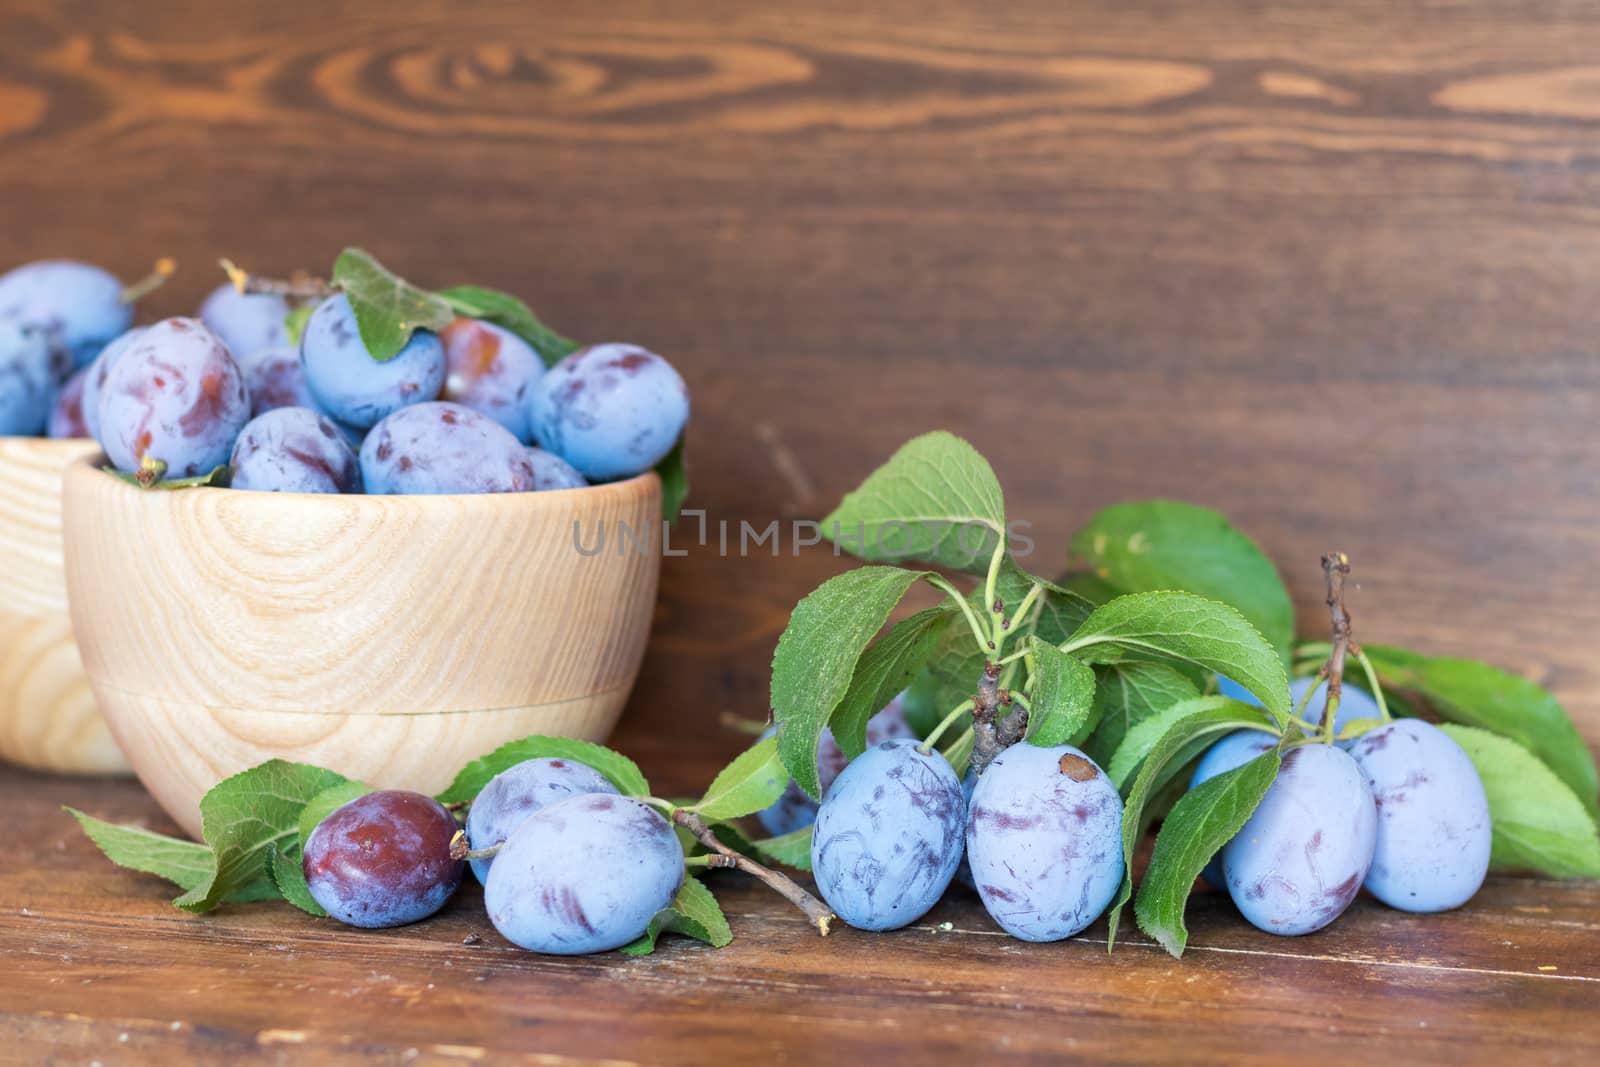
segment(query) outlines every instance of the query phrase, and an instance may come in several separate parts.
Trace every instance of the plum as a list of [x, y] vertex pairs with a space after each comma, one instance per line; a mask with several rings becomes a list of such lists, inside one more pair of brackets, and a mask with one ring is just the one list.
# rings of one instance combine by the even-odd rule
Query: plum
[[308, 318], [300, 349], [306, 381], [320, 408], [342, 423], [365, 429], [406, 406], [436, 400], [445, 379], [445, 355], [438, 335], [419, 328], [396, 356], [382, 363], [374, 359], [365, 346], [347, 296], [341, 294], [323, 301]]
[[391, 927], [421, 920], [440, 910], [461, 883], [465, 863], [450, 856], [450, 846], [458, 827], [453, 817], [435, 798], [401, 789], [368, 793], [339, 807], [319, 822], [306, 841], [301, 864], [311, 895], [330, 915], [347, 924], [370, 928]]
[[64, 357], [68, 366], [58, 368], [58, 377], [90, 362], [108, 342], [128, 329], [132, 318], [132, 307], [123, 301], [123, 286], [113, 274], [90, 264], [67, 260], [46, 260], [24, 264], [0, 276], [0, 319], [45, 331], [50, 345]]
[[545, 373], [545, 364], [536, 351], [518, 336], [495, 324], [467, 318], [458, 318], [440, 334], [445, 348], [446, 376], [440, 399], [463, 404], [498, 421], [525, 444], [531, 440], [524, 391]]
[[110, 367], [98, 399], [98, 425], [101, 446], [115, 467], [136, 472], [146, 460], [165, 462], [167, 479], [200, 475], [228, 462], [235, 441], [250, 416], [250, 402], [243, 374], [220, 340], [197, 320], [173, 317], [144, 329]]
[[60, 389], [52, 406], [46, 430], [48, 436], [56, 439], [85, 438], [91, 436], [85, 422], [83, 408], [83, 393], [86, 380], [90, 373], [92, 365], [77, 370]]
[[[1277, 744], [1277, 738], [1260, 731], [1240, 730], [1228, 735], [1211, 746], [1198, 763], [1192, 775], [1188, 788], [1193, 789], [1206, 781], [1244, 765]], [[1201, 876], [1214, 888], [1225, 889], [1226, 884], [1220, 851], [1209, 861]]]
[[339, 428], [323, 414], [305, 407], [280, 407], [253, 418], [239, 434], [231, 455], [233, 489], [304, 493], [360, 493], [362, 484], [358, 458]]
[[882, 741], [846, 766], [828, 789], [817, 813], [811, 847], [812, 870], [821, 894], [838, 916], [851, 926], [866, 930], [890, 930], [912, 923], [932, 908], [949, 884], [962, 856], [963, 801], [960, 781], [938, 751], [923, 752], [915, 739], [901, 738]]
[[90, 437], [99, 439], [99, 399], [111, 367], [142, 333], [144, 327], [134, 327], [109, 342], [89, 365], [84, 381], [81, 404], [84, 422]]
[[565, 357], [525, 391], [532, 436], [539, 445], [559, 455], [591, 480], [607, 480], [636, 475], [650, 469], [669, 453], [682, 434], [689, 416], [688, 390], [678, 372], [663, 358], [639, 346], [611, 343], [583, 348]]
[[286, 322], [291, 308], [283, 296], [271, 294], [241, 293], [231, 283], [223, 283], [210, 293], [200, 308], [199, 317], [223, 342], [235, 358], [241, 361], [263, 349], [281, 347], [290, 343]]
[[[590, 794], [618, 794], [616, 788], [603, 775], [582, 763], [564, 758], [535, 758], [521, 762], [496, 775], [479, 793], [471, 805], [466, 829], [474, 850], [484, 849], [505, 841], [521, 822], [537, 810], [575, 795]], [[486, 883], [494, 857], [472, 859], [469, 864], [480, 883]]]
[[[957, 869], [954, 880], [975, 891], [977, 887], [972, 875], [969, 854], [964, 850], [962, 859]], [[970, 814], [971, 799], [979, 779], [977, 772], [969, 767], [962, 779], [963, 800]]]
[[1380, 726], [1357, 739], [1349, 751], [1368, 781], [1377, 808], [1376, 841], [1372, 864], [1363, 884], [1373, 895], [1393, 908], [1415, 912], [1435, 912], [1456, 908], [1471, 898], [1484, 881], [1490, 860], [1492, 830], [1489, 806], [1481, 778], [1469, 757], [1453, 739], [1432, 724], [1415, 719], [1403, 719]]
[[[782, 796], [770, 806], [757, 814], [768, 833], [776, 836], [795, 831], [815, 822], [818, 804], [791, 778]], [[882, 741], [897, 738], [915, 738], [904, 717], [902, 692], [867, 720], [866, 743], [869, 748]], [[819, 784], [824, 795], [848, 762], [831, 729], [824, 727], [818, 742], [817, 753]], [[760, 736], [771, 736], [776, 728], [770, 728]]]
[[1225, 880], [1231, 897], [1245, 918], [1264, 932], [1297, 936], [1321, 929], [1341, 915], [1357, 895], [1373, 859], [1377, 821], [1373, 795], [1364, 774], [1349, 753], [1338, 747], [1310, 742], [1288, 750], [1278, 775], [1247, 822], [1222, 851]]
[[558, 456], [543, 449], [531, 447], [526, 452], [533, 469], [534, 477], [533, 488], [537, 491], [544, 491], [581, 488], [589, 484], [582, 474]]
[[0, 320], [0, 435], [31, 436], [43, 433], [49, 421], [56, 377], [50, 347], [45, 334], [36, 328], [25, 328], [12, 321]]
[[515, 944], [537, 952], [566, 955], [605, 951], [625, 945], [643, 935], [653, 917], [672, 902], [684, 878], [684, 863], [680, 841], [663, 816], [641, 801], [614, 795], [596, 794], [571, 797], [545, 806], [521, 821], [508, 837], [489, 870], [483, 898], [490, 920], [500, 933]]
[[359, 453], [362, 473], [368, 494], [457, 494], [523, 492], [534, 488], [534, 473], [525, 448], [509, 431], [485, 415], [451, 402], [434, 401], [405, 407], [379, 422], [365, 438]]
[[967, 853], [977, 891], [991, 917], [1010, 935], [1026, 941], [1056, 941], [1078, 933], [1098, 918], [1120, 886], [1124, 869], [1121, 832], [1123, 803], [1110, 779], [1086, 754], [1068, 744], [1044, 748], [1021, 742], [1004, 750], [979, 777], [970, 802], [966, 830]]

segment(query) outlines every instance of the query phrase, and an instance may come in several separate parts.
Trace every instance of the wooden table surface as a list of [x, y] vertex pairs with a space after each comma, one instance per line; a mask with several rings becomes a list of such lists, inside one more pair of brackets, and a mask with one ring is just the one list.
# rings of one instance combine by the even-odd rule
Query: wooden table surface
[[[1309, 635], [1319, 630], [1317, 556], [1337, 546], [1355, 559], [1357, 632], [1366, 639], [1485, 659], [1534, 676], [1561, 697], [1591, 744], [1600, 743], [1595, 571], [1600, 555], [1600, 67], [1600, 9], [1581, 3], [1362, 0], [1326, 5], [1219, 0], [813, 3], [328, 4], [0, 0], [0, 267], [44, 256], [88, 257], [132, 278], [165, 253], [184, 266], [146, 313], [186, 312], [221, 277], [206, 266], [221, 254], [268, 273], [327, 268], [341, 246], [358, 243], [424, 285], [478, 282], [514, 290], [574, 337], [644, 341], [678, 363], [694, 390], [693, 503], [731, 524], [817, 516], [909, 435], [940, 426], [965, 435], [990, 457], [1050, 571], [1069, 532], [1096, 508], [1130, 496], [1173, 495], [1223, 508], [1280, 561]], [[1258, 935], [1215, 899], [1196, 900], [1192, 951], [1181, 963], [1137, 942], [1107, 959], [1095, 939], [1029, 947], [997, 936], [971, 899], [955, 898], [929, 918], [951, 929], [819, 940], [747, 886], [726, 896], [738, 941], [720, 954], [676, 941], [650, 961], [540, 959], [511, 951], [487, 929], [469, 892], [437, 923], [366, 935], [258, 904], [195, 920], [166, 906], [159, 884], [100, 863], [56, 805], [161, 823], [135, 784], [72, 782], [0, 770], [0, 797], [20, 818], [0, 874], [0, 1062], [332, 1059], [496, 1061], [511, 1051], [586, 1061], [1038, 1060], [1597, 1060], [1598, 887], [1500, 878], [1459, 914], [1408, 919], [1364, 901], [1329, 932], [1296, 941]], [[786, 546], [779, 557], [724, 558], [712, 547], [666, 561], [654, 640], [616, 742], [665, 789], [694, 790], [742, 743], [717, 717], [764, 713], [771, 648], [795, 600], [844, 562]]]

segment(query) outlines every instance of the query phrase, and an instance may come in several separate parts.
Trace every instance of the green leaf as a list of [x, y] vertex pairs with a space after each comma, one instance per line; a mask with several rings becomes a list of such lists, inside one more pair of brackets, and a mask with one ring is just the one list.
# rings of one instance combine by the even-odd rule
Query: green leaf
[[1219, 511], [1165, 499], [1117, 504], [1098, 513], [1071, 539], [1068, 560], [1087, 564], [1095, 574], [1124, 592], [1136, 593], [1179, 589], [1234, 606], [1285, 659], [1294, 637], [1294, 605], [1274, 565], [1255, 542], [1231, 525]]
[[1181, 957], [1188, 937], [1183, 913], [1196, 879], [1213, 856], [1244, 826], [1277, 775], [1282, 757], [1274, 748], [1238, 768], [1215, 777], [1184, 793], [1168, 814], [1158, 834], [1150, 862], [1136, 899], [1135, 912], [1139, 927], [1176, 957]]
[[891, 567], [862, 567], [830, 579], [798, 603], [777, 645], [772, 668], [771, 701], [778, 727], [779, 749], [786, 767], [799, 785], [815, 799], [821, 792], [816, 760], [819, 737], [849, 689], [850, 682], [869, 640], [876, 634], [910, 586], [928, 574]]
[[212, 788], [200, 801], [203, 833], [216, 861], [212, 874], [173, 902], [179, 907], [196, 913], [211, 910], [237, 890], [267, 876], [268, 848], [284, 849], [290, 842], [298, 843], [298, 822], [303, 807], [321, 792], [346, 780], [342, 776], [321, 768], [274, 759], [229, 778]]
[[897, 623], [865, 650], [857, 665], [848, 689], [831, 719], [831, 728], [843, 753], [852, 760], [865, 750], [868, 720], [905, 689], [913, 674], [925, 665], [946, 629], [956, 617], [956, 610], [946, 601], [944, 605], [919, 612]]
[[299, 848], [303, 849], [312, 832], [319, 823], [341, 805], [374, 791], [362, 782], [348, 780], [340, 782], [316, 795], [303, 807], [297, 820], [297, 843]]
[[322, 917], [328, 914], [312, 896], [305, 878], [301, 859], [280, 849], [275, 845], [268, 845], [267, 850], [268, 857], [267, 868], [272, 881], [282, 898], [301, 910], [314, 916]]
[[750, 842], [759, 859], [807, 871], [811, 870], [811, 845], [813, 826], [808, 825], [799, 829], [780, 836], [758, 839]]
[[1095, 677], [1093, 670], [1053, 646], [1033, 636], [1028, 638], [1028, 649], [1033, 661], [1034, 683], [1029, 696], [1029, 715], [1026, 739], [1037, 746], [1048, 747], [1068, 743], [1078, 738], [1088, 721], [1094, 699]]
[[1443, 657], [1429, 657], [1396, 648], [1369, 645], [1364, 647], [1386, 691], [1392, 686], [1423, 698], [1441, 718], [1489, 730], [1516, 741], [1537, 756], [1571, 787], [1591, 817], [1600, 817], [1595, 760], [1561, 704], [1547, 691], [1531, 681], [1476, 661]]
[[1128, 731], [1115, 751], [1107, 768], [1108, 777], [1121, 789], [1135, 776], [1145, 759], [1177, 722], [1191, 715], [1224, 707], [1229, 703], [1228, 698], [1212, 695], [1183, 700], [1145, 718]]
[[[65, 811], [74, 817], [90, 840], [113, 862], [127, 869], [155, 875], [188, 890], [203, 883], [211, 876], [215, 865], [211, 850], [203, 844], [164, 835], [139, 827], [109, 823], [70, 807], [64, 807]], [[274, 895], [271, 885], [256, 882], [244, 893], [230, 898], [234, 901], [267, 899]]]
[[1097, 724], [1085, 750], [1102, 766], [1107, 766], [1129, 730], [1151, 716], [1185, 700], [1199, 696], [1200, 692], [1191, 681], [1169, 664], [1143, 661], [1128, 661], [1103, 665], [1096, 669], [1095, 707], [1090, 717]]
[[1461, 746], [1477, 769], [1488, 798], [1492, 824], [1491, 865], [1497, 868], [1531, 868], [1556, 877], [1600, 877], [1600, 841], [1595, 822], [1568, 785], [1539, 758], [1514, 741], [1480, 728], [1446, 723], [1440, 728]]
[[625, 796], [641, 797], [650, 795], [649, 784], [633, 761], [603, 746], [568, 738], [535, 735], [504, 744], [489, 754], [470, 763], [460, 771], [450, 786], [436, 798], [445, 804], [469, 802], [498, 774], [526, 760], [537, 758], [562, 758], [584, 764], [604, 776]]
[[643, 956], [653, 952], [659, 937], [663, 932], [672, 931], [710, 944], [716, 949], [731, 943], [732, 933], [722, 912], [713, 895], [698, 879], [686, 875], [680, 890], [670, 906], [657, 914], [650, 923], [645, 934], [619, 951], [631, 956]]
[[445, 301], [457, 313], [466, 317], [488, 321], [507, 329], [533, 347], [547, 365], [552, 366], [580, 347], [578, 343], [555, 332], [545, 325], [522, 300], [505, 292], [474, 286], [457, 286], [438, 291], [435, 295]]
[[286, 315], [284, 325], [287, 338], [290, 345], [298, 347], [301, 341], [307, 323], [316, 306], [316, 303], [307, 303], [292, 308]]
[[1109, 911], [1108, 948], [1114, 944], [1122, 908], [1132, 896], [1132, 870], [1135, 851], [1147, 825], [1147, 808], [1159, 790], [1170, 783], [1176, 786], [1175, 776], [1194, 756], [1224, 735], [1236, 729], [1267, 726], [1276, 728], [1263, 709], [1218, 697], [1204, 697], [1192, 702], [1201, 708], [1176, 720], [1146, 756], [1125, 802], [1122, 828], [1124, 865], [1122, 885]]
[[689, 809], [708, 819], [721, 820], [737, 818], [760, 811], [774, 803], [788, 786], [788, 774], [778, 754], [776, 736], [760, 740], [728, 764], [715, 778], [703, 797]]
[[227, 488], [231, 482], [231, 467], [225, 464], [217, 467], [205, 474], [176, 479], [163, 479], [147, 485], [139, 481], [136, 474], [109, 467], [103, 468], [106, 472], [127, 483], [142, 489], [159, 490], [174, 490], [209, 487]]
[[1225, 674], [1257, 697], [1280, 722], [1289, 720], [1292, 710], [1282, 658], [1251, 624], [1228, 605], [1183, 592], [1167, 591], [1124, 595], [1098, 608], [1061, 649], [1096, 663], [1115, 662], [1129, 654], [1136, 658], [1152, 657], [1192, 663], [1214, 672]]
[[457, 313], [448, 301], [413, 285], [389, 271], [367, 252], [357, 248], [346, 248], [336, 260], [332, 280], [347, 296], [356, 319], [363, 345], [376, 362], [386, 362], [398, 355], [418, 328], [442, 331], [454, 321]]
[[975, 573], [985, 573], [997, 542], [1006, 537], [1004, 505], [1000, 486], [989, 463], [966, 441], [939, 430], [910, 440], [843, 500], [822, 523], [822, 532], [830, 541], [863, 559], [895, 562], [917, 560]]
[[669, 524], [676, 522], [689, 491], [689, 485], [685, 451], [686, 436], [679, 439], [670, 452], [657, 465], [655, 470], [662, 483], [662, 502], [663, 516]]

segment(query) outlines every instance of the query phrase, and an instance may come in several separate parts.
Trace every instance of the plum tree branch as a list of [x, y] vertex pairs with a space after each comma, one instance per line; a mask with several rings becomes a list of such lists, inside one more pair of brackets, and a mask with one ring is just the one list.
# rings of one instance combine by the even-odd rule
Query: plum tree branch
[[711, 865], [717, 867], [732, 867], [751, 875], [788, 900], [803, 912], [821, 936], [827, 936], [831, 922], [836, 916], [827, 906], [786, 876], [772, 870], [723, 844], [708, 824], [697, 814], [682, 808], [674, 808], [671, 813], [672, 821], [685, 829], [701, 843], [722, 859]]
[[1342, 682], [1346, 656], [1353, 650], [1351, 617], [1344, 603], [1344, 585], [1351, 571], [1349, 559], [1344, 553], [1335, 551], [1324, 555], [1322, 561], [1326, 585], [1326, 603], [1329, 609], [1332, 627], [1332, 646], [1327, 662], [1318, 674], [1327, 677], [1328, 688], [1321, 726], [1325, 738], [1332, 738], [1332, 727], [1342, 694]]

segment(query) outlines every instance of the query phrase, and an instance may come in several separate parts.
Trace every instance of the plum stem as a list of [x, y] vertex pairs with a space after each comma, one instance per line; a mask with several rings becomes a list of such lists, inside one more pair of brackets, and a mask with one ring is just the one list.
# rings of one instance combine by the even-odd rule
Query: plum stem
[[671, 821], [686, 830], [721, 859], [707, 865], [713, 867], [728, 867], [740, 870], [753, 876], [793, 904], [802, 911], [821, 936], [826, 936], [835, 915], [826, 905], [786, 876], [772, 870], [723, 844], [710, 827], [700, 816], [686, 809], [674, 807], [670, 813]]
[[919, 748], [925, 754], [929, 754], [939, 739], [952, 724], [964, 714], [972, 709], [974, 703], [973, 699], [968, 699], [948, 713], [940, 722], [923, 740]]
[[725, 711], [719, 717], [719, 724], [729, 730], [750, 736], [758, 736], [766, 730], [769, 723], [751, 718], [740, 716], [732, 712]]
[[973, 634], [979, 650], [986, 654], [993, 651], [994, 645], [986, 636], [972, 608], [965, 597], [948, 581], [936, 574], [926, 578], [929, 584], [942, 591], [953, 600], [963, 613]]
[[120, 302], [124, 304], [133, 304], [147, 295], [162, 287], [175, 272], [177, 268], [176, 262], [170, 257], [163, 257], [157, 260], [149, 274], [125, 287], [120, 294]]
[[1375, 669], [1364, 651], [1358, 648], [1355, 653], [1358, 662], [1362, 668], [1379, 711], [1382, 721], [1387, 722], [1391, 721], [1392, 717]]
[[491, 859], [500, 852], [504, 845], [503, 841], [481, 849], [471, 849], [470, 843], [464, 830], [457, 830], [451, 840], [449, 847], [449, 855], [452, 860], [466, 860]]
[[299, 271], [288, 280], [271, 279], [252, 274], [239, 267], [228, 258], [221, 258], [219, 263], [237, 292], [244, 294], [258, 294], [275, 295], [297, 300], [320, 300], [335, 294], [339, 289], [326, 281]]
[[1346, 656], [1353, 647], [1351, 617], [1344, 603], [1344, 585], [1352, 569], [1347, 554], [1335, 551], [1324, 555], [1322, 561], [1326, 585], [1326, 603], [1329, 609], [1332, 627], [1332, 645], [1328, 660], [1318, 674], [1327, 678], [1328, 686], [1321, 727], [1323, 738], [1326, 743], [1331, 743], [1333, 738], [1333, 725], [1342, 695], [1342, 683]]

